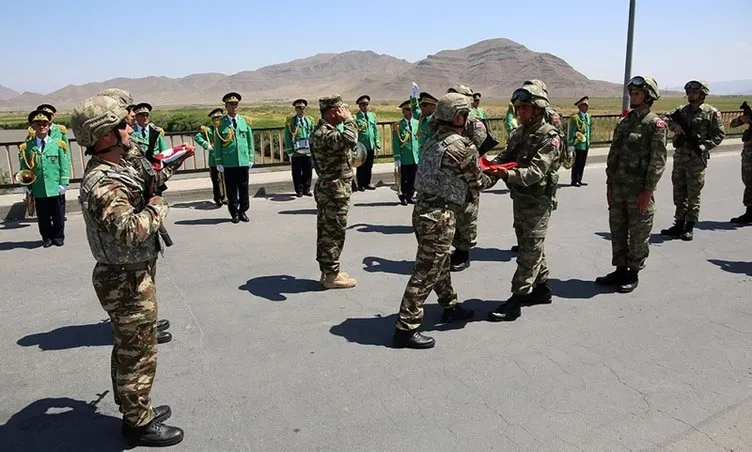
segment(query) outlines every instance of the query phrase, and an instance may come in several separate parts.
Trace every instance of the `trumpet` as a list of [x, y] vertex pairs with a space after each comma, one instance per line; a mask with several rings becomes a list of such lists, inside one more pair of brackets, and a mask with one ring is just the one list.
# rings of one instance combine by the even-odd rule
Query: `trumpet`
[[[16, 183], [23, 185], [28, 187], [35, 182], [37, 178], [36, 174], [32, 171], [28, 169], [24, 169], [16, 173], [14, 177]], [[30, 191], [27, 190], [25, 197], [24, 202], [26, 209], [26, 216], [29, 217], [34, 216], [35, 212], [35, 203], [34, 198]]]

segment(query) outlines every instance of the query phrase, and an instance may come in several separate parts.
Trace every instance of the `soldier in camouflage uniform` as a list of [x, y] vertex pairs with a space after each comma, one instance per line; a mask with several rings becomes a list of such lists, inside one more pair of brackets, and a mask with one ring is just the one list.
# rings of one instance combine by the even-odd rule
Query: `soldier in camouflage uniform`
[[743, 149], [741, 155], [742, 159], [741, 166], [742, 176], [742, 180], [745, 186], [743, 197], [743, 203], [746, 209], [745, 213], [737, 217], [732, 218], [731, 222], [739, 224], [748, 224], [752, 223], [752, 124], [752, 118], [746, 115], [743, 115], [732, 120], [730, 125], [734, 128], [747, 124], [749, 126], [742, 135]]
[[660, 117], [651, 111], [652, 103], [659, 98], [658, 85], [655, 79], [637, 76], [627, 84], [632, 110], [617, 123], [607, 159], [607, 197], [612, 248], [612, 264], [616, 267], [615, 271], [596, 279], [596, 284], [616, 287], [620, 293], [632, 292], [638, 286], [638, 272], [644, 268], [649, 252], [649, 238], [652, 228], [655, 209], [655, 202], [653, 194], [664, 171], [667, 157], [665, 141], [667, 125]]
[[519, 248], [516, 271], [512, 279], [512, 296], [487, 316], [492, 321], [513, 321], [521, 315], [521, 306], [551, 302], [551, 291], [547, 283], [549, 274], [544, 251], [544, 242], [551, 213], [557, 207], [556, 194], [561, 145], [559, 133], [554, 126], [544, 120], [545, 108], [549, 106], [548, 98], [543, 88], [530, 84], [516, 90], [511, 99], [518, 111], [520, 126], [513, 131], [505, 151], [494, 160], [499, 163], [517, 162], [518, 166], [512, 170], [499, 169], [492, 172], [504, 180], [509, 189], [513, 204], [514, 227]]
[[[112, 362], [116, 377], [114, 385], [115, 400], [123, 414], [122, 432], [131, 445], [164, 446], [178, 444], [183, 438], [183, 430], [161, 424], [172, 414], [169, 406], [151, 407], [150, 392], [156, 369], [157, 300], [154, 282], [157, 256], [161, 248], [157, 232], [169, 210], [166, 202], [159, 195], [146, 199], [146, 182], [131, 164], [123, 159], [130, 144], [131, 127], [126, 123], [127, 110], [123, 102], [108, 96], [98, 96], [85, 100], [73, 109], [71, 123], [78, 142], [92, 156], [87, 165], [81, 184], [80, 195], [88, 242], [96, 262], [92, 278], [95, 291], [103, 307], [110, 316], [114, 339]], [[192, 152], [191, 150], [157, 174], [162, 184]]]
[[429, 348], [435, 345], [434, 339], [423, 335], [418, 331], [423, 319], [423, 304], [431, 291], [435, 291], [443, 308], [442, 323], [466, 320], [473, 316], [473, 311], [458, 303], [457, 295], [452, 287], [448, 263], [450, 245], [455, 232], [456, 216], [464, 211], [465, 205], [480, 196], [480, 190], [493, 186], [497, 182], [497, 177], [484, 175], [478, 165], [478, 152], [470, 140], [462, 135], [470, 109], [465, 96], [455, 93], [448, 93], [439, 100], [432, 122], [435, 132], [425, 144], [416, 179], [416, 187], [419, 193], [412, 217], [413, 227], [419, 244], [413, 273], [407, 285], [401, 303], [394, 336], [394, 347]]
[[[473, 202], [466, 205], [464, 211], [458, 213], [456, 217], [456, 232], [452, 244], [455, 249], [450, 258], [450, 271], [462, 271], [470, 266], [469, 252], [477, 243], [477, 232], [479, 203], [480, 197], [476, 197]], [[487, 138], [488, 132], [486, 126], [481, 119], [475, 116], [476, 112], [472, 107], [474, 93], [472, 89], [465, 85], [455, 85], [448, 89], [446, 93], [458, 93], [464, 95], [470, 108], [470, 112], [463, 135], [467, 136], [479, 151]]]
[[[661, 234], [670, 237], [679, 237], [687, 242], [693, 239], [693, 229], [699, 218], [701, 191], [704, 185], [705, 171], [710, 150], [721, 144], [725, 136], [720, 110], [704, 102], [709, 90], [707, 82], [694, 80], [688, 82], [684, 88], [689, 103], [667, 113], [664, 118], [668, 123], [669, 128], [674, 131], [673, 144], [675, 150], [673, 161], [672, 179], [674, 204], [676, 208], [674, 226], [661, 230]], [[669, 116], [676, 114], [682, 117], [691, 130], [684, 130]]]
[[[321, 285], [327, 289], [350, 288], [356, 286], [356, 280], [340, 270], [339, 260], [345, 240], [350, 198], [352, 194], [353, 171], [351, 164], [351, 151], [358, 143], [358, 130], [351, 113], [339, 95], [319, 99], [321, 118], [313, 133], [311, 141], [311, 151], [314, 165], [318, 178], [314, 190], [314, 195], [317, 205], [317, 258], [321, 272]], [[337, 129], [341, 125], [342, 131]]]

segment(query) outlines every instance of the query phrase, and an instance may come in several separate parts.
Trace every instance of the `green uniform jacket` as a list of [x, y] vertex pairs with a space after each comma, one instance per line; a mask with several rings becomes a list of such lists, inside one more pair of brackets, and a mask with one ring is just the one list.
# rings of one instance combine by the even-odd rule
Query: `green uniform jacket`
[[358, 111], [356, 118], [356, 124], [359, 132], [358, 137], [358, 141], [364, 145], [369, 150], [381, 149], [381, 140], [378, 131], [377, 119], [374, 113], [370, 112], [364, 113], [362, 111]]
[[154, 152], [158, 153], [170, 148], [169, 144], [164, 135], [164, 130], [161, 128], [156, 126], [152, 123], [148, 123], [143, 133], [142, 132], [142, 128], [138, 125], [134, 125], [134, 132], [130, 135], [131, 140], [144, 144], [144, 153], [148, 146], [149, 138], [149, 134], [152, 129], [160, 131], [160, 136], [157, 141]]
[[419, 100], [411, 95], [410, 100], [413, 116], [413, 118], [419, 121], [419, 125], [417, 134], [417, 138], [421, 151], [425, 143], [433, 133], [428, 125], [433, 115], [423, 116], [419, 106]]
[[194, 135], [194, 141], [202, 147], [208, 151], [208, 164], [211, 168], [216, 166], [216, 161], [215, 152], [213, 147], [214, 133], [214, 125], [210, 126], [201, 126], [200, 131]]
[[577, 150], [587, 150], [590, 146], [592, 129], [591, 116], [587, 113], [578, 112], [572, 115], [568, 123], [568, 137], [567, 142]]
[[53, 197], [59, 195], [59, 185], [68, 186], [70, 176], [70, 156], [68, 147], [65, 141], [47, 136], [43, 152], [38, 145], [36, 138], [29, 139], [19, 147], [20, 170], [31, 169], [38, 178], [31, 186], [33, 196], [37, 198]]
[[416, 135], [419, 129], [419, 121], [413, 118], [409, 120], [403, 118], [399, 123], [397, 127], [392, 126], [392, 145], [394, 160], [406, 165], [419, 163], [420, 157], [420, 147]]
[[217, 165], [221, 165], [225, 167], [247, 167], [254, 162], [254, 157], [255, 151], [254, 146], [253, 133], [247, 117], [242, 115], [236, 115], [237, 129], [233, 128], [232, 119], [226, 114], [222, 119], [218, 128], [214, 130], [215, 156]]
[[479, 107], [480, 108], [475, 108], [471, 109], [470, 114], [474, 116], [479, 119], [483, 120], [487, 119], [487, 115], [485, 110], [484, 109]]
[[519, 126], [515, 118], [514, 110], [511, 108], [509, 108], [506, 113], [505, 118], [505, 128], [507, 132], [508, 136], [511, 136], [512, 132]]
[[[284, 150], [290, 157], [303, 156], [310, 156], [310, 139], [314, 129], [314, 124], [311, 118], [307, 115], [300, 119], [296, 114], [286, 119], [284, 138]], [[309, 145], [308, 151], [300, 152], [296, 149], [295, 144], [297, 140], [307, 139], [309, 140], [308, 147]]]

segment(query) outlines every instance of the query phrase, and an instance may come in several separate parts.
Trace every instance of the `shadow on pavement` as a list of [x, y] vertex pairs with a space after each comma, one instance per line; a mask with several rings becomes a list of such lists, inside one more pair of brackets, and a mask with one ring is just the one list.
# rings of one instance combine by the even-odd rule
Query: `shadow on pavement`
[[317, 215], [317, 209], [313, 208], [315, 209], [308, 209], [288, 210], [280, 211], [277, 213], [284, 215]]
[[396, 261], [375, 256], [368, 256], [363, 259], [364, 271], [374, 273], [379, 272], [403, 275], [411, 275], [414, 267], [414, 261], [410, 261], [404, 260], [400, 261]]
[[593, 280], [570, 279], [566, 280], [554, 279], [549, 279], [549, 284], [553, 296], [568, 299], [589, 299], [601, 294], [612, 293], [616, 291], [606, 286], [600, 286], [594, 283], [595, 275]]
[[190, 208], [198, 210], [217, 210], [225, 206], [218, 206], [212, 201], [205, 201], [200, 201], [186, 202], [171, 204], [170, 207], [177, 208]]
[[294, 294], [323, 291], [320, 281], [307, 279], [297, 279], [296, 277], [288, 275], [274, 275], [258, 277], [249, 280], [243, 285], [239, 286], [239, 290], [247, 291], [253, 295], [271, 301], [285, 301], [289, 298], [285, 294]]
[[413, 234], [413, 227], [405, 225], [378, 225], [361, 223], [349, 226], [347, 229], [355, 229], [359, 232], [363, 232], [365, 233], [372, 232], [376, 232], [387, 235], [400, 234]]
[[17, 451], [21, 452], [38, 451], [93, 451], [100, 452], [121, 451], [128, 448], [120, 433], [122, 422], [120, 418], [98, 413], [96, 405], [109, 391], [99, 394], [99, 399], [88, 403], [83, 401], [65, 397], [41, 399], [31, 403], [20, 411], [12, 415], [5, 425], [0, 425], [0, 450], [6, 452]]
[[113, 345], [113, 339], [111, 327], [109, 320], [106, 320], [99, 323], [80, 325], [64, 326], [47, 332], [30, 334], [18, 340], [17, 344], [25, 347], [36, 346], [45, 351], [54, 350], [63, 350], [81, 347], [102, 346], [109, 346]]
[[33, 249], [38, 248], [42, 246], [42, 240], [37, 240], [35, 241], [8, 242], [0, 242], [0, 251], [7, 251], [15, 249]]
[[743, 227], [746, 225], [732, 223], [729, 221], [722, 222], [720, 221], [698, 221], [695, 226], [696, 229], [712, 231], [721, 230], [735, 230]]
[[354, 203], [353, 206], [356, 207], [385, 207], [398, 206], [400, 205], [399, 201], [395, 201], [393, 202], [366, 202]]
[[723, 270], [727, 272], [738, 274], [744, 274], [748, 276], [752, 276], [752, 262], [736, 261], [731, 261], [715, 259], [708, 259], [708, 263], [709, 262], [719, 267]]
[[174, 222], [174, 224], [179, 225], [214, 225], [231, 222], [231, 219], [223, 217], [224, 218], [205, 218], [185, 220], [179, 220]]

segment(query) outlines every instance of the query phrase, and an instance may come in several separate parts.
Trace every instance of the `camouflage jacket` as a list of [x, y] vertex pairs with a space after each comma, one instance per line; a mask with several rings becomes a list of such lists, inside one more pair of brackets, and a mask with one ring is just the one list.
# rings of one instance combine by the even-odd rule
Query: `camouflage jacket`
[[513, 131], [508, 141], [506, 149], [496, 158], [496, 162], [517, 162], [518, 166], [508, 172], [506, 183], [509, 188], [512, 198], [518, 198], [529, 196], [536, 198], [544, 197], [555, 201], [555, 194], [558, 181], [558, 170], [560, 166], [560, 159], [561, 139], [557, 129], [542, 118], [539, 122], [531, 126], [521, 125]]
[[156, 258], [160, 247], [157, 231], [168, 213], [168, 205], [160, 198], [149, 204], [145, 196], [146, 183], [137, 170], [125, 160], [115, 164], [94, 156], [88, 162], [82, 182], [79, 196], [85, 223], [88, 242], [93, 255], [97, 262], [109, 264], [135, 264]]
[[317, 189], [323, 196], [334, 198], [348, 197], [350, 193], [353, 174], [351, 163], [351, 151], [358, 141], [357, 127], [353, 121], [349, 120], [343, 123], [343, 132], [338, 131], [337, 127], [321, 119], [313, 133], [311, 141], [311, 152], [315, 169], [318, 176]]
[[477, 151], [485, 141], [488, 135], [488, 132], [485, 125], [481, 119], [469, 114], [466, 124], [464, 135], [470, 139]]
[[[447, 203], [446, 197], [436, 193], [428, 193], [417, 188], [421, 185], [430, 185], [431, 181], [425, 180], [425, 176], [445, 177], [454, 178], [466, 185], [467, 202], [471, 202], [479, 197], [480, 191], [491, 187], [498, 181], [497, 177], [485, 174], [481, 170], [478, 162], [479, 156], [476, 146], [466, 137], [457, 137], [456, 131], [440, 129], [437, 133], [431, 136], [425, 144], [423, 156], [418, 166], [418, 175], [416, 175], [416, 188], [419, 192], [418, 196], [419, 202], [443, 205]], [[426, 165], [430, 164], [432, 160], [428, 153], [434, 153], [439, 151], [441, 143], [446, 140], [448, 144], [440, 157], [441, 161], [436, 175], [426, 169]], [[462, 205], [456, 205], [455, 208], [462, 208]], [[431, 190], [437, 192], [441, 190]]]
[[[669, 116], [678, 111], [691, 126], [691, 131], [684, 131], [685, 135], [694, 134], [699, 134], [700, 144], [704, 145], [706, 152], [721, 144], [725, 136], [725, 132], [723, 122], [721, 116], [721, 112], [709, 104], [703, 103], [693, 112], [690, 104], [678, 107], [668, 112], [662, 117], [668, 124], [669, 129], [673, 129], [676, 124]], [[689, 153], [694, 152], [688, 145], [689, 143], [685, 141], [685, 145], [681, 147], [677, 146], [677, 141], [678, 135], [674, 134], [672, 144], [678, 152], [685, 152]]]
[[617, 185], [621, 188], [626, 188], [627, 192], [636, 195], [644, 190], [655, 191], [666, 165], [667, 154], [665, 141], [667, 127], [665, 122], [648, 108], [630, 111], [628, 115], [620, 120], [615, 127], [614, 137], [608, 153], [606, 170], [607, 178], [607, 185]]

